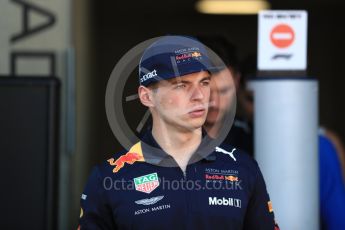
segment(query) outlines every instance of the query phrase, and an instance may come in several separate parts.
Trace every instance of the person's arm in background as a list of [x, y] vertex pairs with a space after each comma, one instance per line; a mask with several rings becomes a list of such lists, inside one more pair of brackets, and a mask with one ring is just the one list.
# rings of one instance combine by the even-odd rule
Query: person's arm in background
[[331, 130], [325, 129], [325, 134], [330, 140], [333, 144], [336, 150], [337, 155], [339, 160], [342, 172], [342, 175], [344, 183], [345, 185], [345, 148], [343, 143], [337, 134]]
[[339, 160], [337, 150], [335, 146], [329, 137], [323, 131], [323, 134], [319, 135], [319, 154], [320, 176], [320, 201], [321, 217], [322, 225], [323, 229], [331, 230], [340, 229], [345, 229], [345, 220], [344, 216], [345, 210], [345, 188], [344, 181], [342, 175], [341, 164]]
[[106, 202], [104, 193], [105, 189], [103, 187], [102, 178], [99, 171], [98, 167], [95, 167], [92, 172], [89, 178], [85, 189], [82, 195], [81, 200], [81, 211], [79, 223], [78, 230], [106, 230], [110, 229], [114, 230], [116, 229], [113, 220], [110, 208]]

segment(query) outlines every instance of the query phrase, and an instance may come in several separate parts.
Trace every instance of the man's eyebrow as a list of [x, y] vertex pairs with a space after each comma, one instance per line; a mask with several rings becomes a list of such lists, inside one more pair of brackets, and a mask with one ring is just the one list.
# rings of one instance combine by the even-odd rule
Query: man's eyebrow
[[187, 84], [185, 83], [190, 83], [190, 81], [178, 79], [175, 79], [171, 81], [171, 84], [175, 85], [176, 84], [183, 83]]
[[176, 79], [172, 80], [169, 82], [173, 85], [175, 85], [180, 83], [184, 83], [187, 81], [183, 81], [179, 79], [178, 80]]
[[[187, 80], [182, 80], [179, 78], [177, 78], [170, 81], [172, 82], [169, 82], [173, 85], [175, 85], [181, 83], [187, 84], [192, 82]], [[209, 75], [204, 77], [198, 82], [200, 82], [207, 80], [211, 80], [211, 76]]]
[[211, 80], [211, 76], [209, 75], [205, 77], [200, 80], [200, 82], [207, 80]]

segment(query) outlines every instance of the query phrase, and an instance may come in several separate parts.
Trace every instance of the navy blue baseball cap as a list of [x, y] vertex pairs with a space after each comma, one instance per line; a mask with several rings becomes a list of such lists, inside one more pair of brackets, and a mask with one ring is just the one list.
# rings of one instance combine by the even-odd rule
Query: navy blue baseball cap
[[183, 36], [165, 36], [160, 38], [148, 47], [144, 52], [139, 64], [139, 81], [140, 85], [147, 86], [152, 83], [173, 78], [182, 76], [193, 73], [204, 71], [212, 72], [213, 68], [212, 63], [208, 55], [206, 47], [200, 42], [194, 38]]

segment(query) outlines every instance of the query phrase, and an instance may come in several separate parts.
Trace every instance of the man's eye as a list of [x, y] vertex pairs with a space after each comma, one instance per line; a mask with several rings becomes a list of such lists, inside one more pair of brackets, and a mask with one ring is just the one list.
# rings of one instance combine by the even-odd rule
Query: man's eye
[[203, 81], [202, 84], [204, 86], [209, 86], [210, 82], [208, 81]]
[[177, 84], [175, 88], [177, 89], [181, 89], [186, 87], [186, 85], [184, 84]]

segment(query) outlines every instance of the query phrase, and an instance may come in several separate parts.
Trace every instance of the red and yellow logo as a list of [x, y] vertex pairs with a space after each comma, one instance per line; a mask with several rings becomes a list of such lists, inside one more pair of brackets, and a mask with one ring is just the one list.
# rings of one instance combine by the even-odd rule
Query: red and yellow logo
[[193, 52], [192, 55], [192, 57], [198, 57], [202, 56], [200, 52]]
[[133, 165], [131, 164], [133, 164], [138, 161], [140, 162], [144, 162], [144, 159], [141, 148], [141, 144], [139, 141], [138, 143], [131, 147], [131, 149], [126, 154], [122, 155], [116, 160], [113, 159], [115, 158], [111, 158], [107, 160], [111, 166], [115, 166], [114, 170], [113, 168], [113, 173], [117, 173], [120, 169], [124, 167], [125, 163]]
[[81, 208], [80, 214], [80, 218], [84, 217], [83, 216], [83, 209]]
[[271, 201], [268, 201], [268, 209], [270, 213], [273, 212], [273, 208], [272, 203]]
[[225, 180], [232, 181], [233, 182], [234, 181], [238, 181], [238, 177], [237, 176], [233, 176], [232, 175], [228, 176], [225, 176]]

